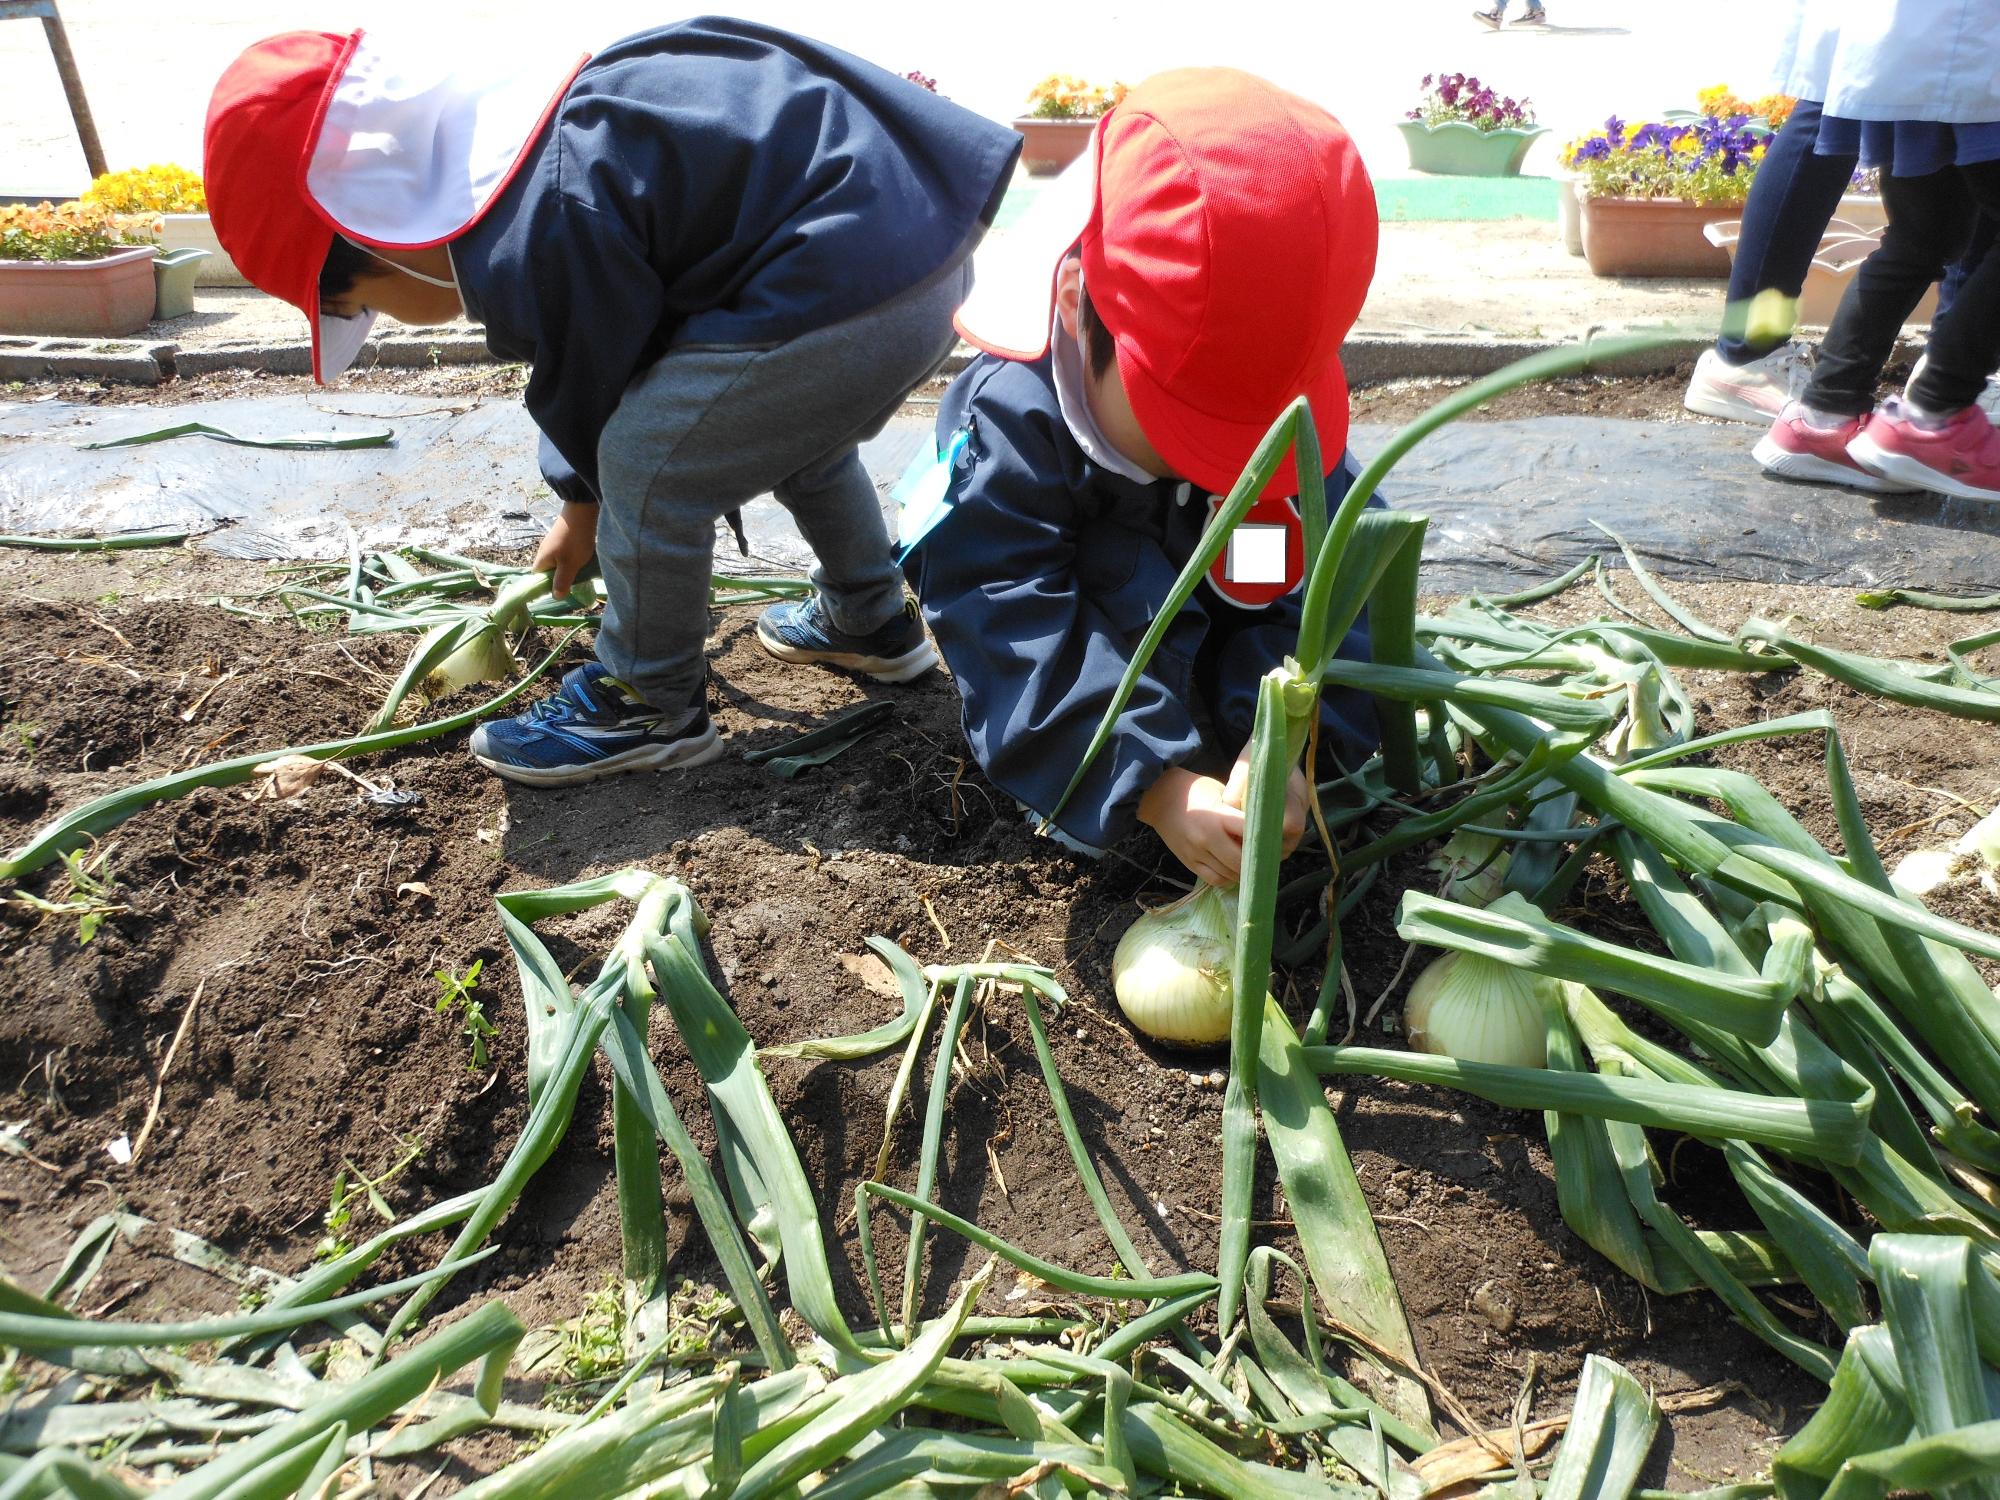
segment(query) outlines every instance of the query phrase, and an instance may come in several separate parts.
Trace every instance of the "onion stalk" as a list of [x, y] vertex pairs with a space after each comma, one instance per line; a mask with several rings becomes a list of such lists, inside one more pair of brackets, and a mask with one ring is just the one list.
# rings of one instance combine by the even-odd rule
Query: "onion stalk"
[[1426, 863], [1426, 868], [1445, 877], [1437, 891], [1441, 897], [1468, 905], [1485, 906], [1493, 902], [1503, 890], [1512, 854], [1502, 840], [1494, 836], [1459, 828]]

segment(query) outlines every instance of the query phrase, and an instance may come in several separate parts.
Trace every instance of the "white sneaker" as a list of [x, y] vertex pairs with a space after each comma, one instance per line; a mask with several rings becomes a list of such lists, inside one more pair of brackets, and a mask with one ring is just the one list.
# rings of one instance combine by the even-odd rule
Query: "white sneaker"
[[1697, 362], [1683, 404], [1688, 411], [1725, 420], [1766, 423], [1778, 417], [1787, 403], [1802, 394], [1810, 378], [1810, 355], [1804, 346], [1789, 342], [1762, 358], [1739, 365], [1730, 365], [1712, 348], [1703, 352]]

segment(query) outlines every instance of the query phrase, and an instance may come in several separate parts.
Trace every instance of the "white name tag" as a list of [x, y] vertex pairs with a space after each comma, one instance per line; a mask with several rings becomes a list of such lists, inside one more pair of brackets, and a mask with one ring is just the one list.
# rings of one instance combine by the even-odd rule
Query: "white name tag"
[[1233, 582], [1249, 584], [1283, 584], [1286, 580], [1286, 558], [1287, 528], [1283, 526], [1255, 525], [1239, 525], [1231, 536], [1227, 552], [1226, 575]]

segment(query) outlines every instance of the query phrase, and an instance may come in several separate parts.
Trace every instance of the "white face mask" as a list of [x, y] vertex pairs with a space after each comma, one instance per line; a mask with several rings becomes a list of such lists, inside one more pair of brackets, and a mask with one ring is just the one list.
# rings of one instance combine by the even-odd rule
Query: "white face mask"
[[455, 263], [447, 246], [447, 263], [451, 266], [453, 273], [449, 279], [430, 275], [401, 264], [364, 247], [360, 247], [369, 255], [384, 265], [408, 277], [433, 286], [452, 290], [456, 295], [459, 307], [458, 316], [470, 318], [470, 314], [456, 279]]
[[383, 264], [403, 274], [426, 284], [458, 291], [455, 274], [451, 277], [436, 277], [389, 259], [371, 250], [365, 252]]

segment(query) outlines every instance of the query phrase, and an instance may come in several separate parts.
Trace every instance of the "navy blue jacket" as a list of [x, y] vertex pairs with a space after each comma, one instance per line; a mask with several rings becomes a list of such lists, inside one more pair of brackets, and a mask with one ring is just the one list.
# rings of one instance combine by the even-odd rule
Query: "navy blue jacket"
[[566, 500], [596, 500], [599, 438], [629, 383], [673, 345], [771, 347], [875, 308], [965, 254], [1004, 193], [1021, 140], [1015, 133], [848, 53], [765, 26], [710, 16], [638, 34], [595, 54], [566, 91], [530, 158], [486, 215], [450, 244], [461, 292], [497, 357], [533, 362], [524, 401], [541, 430], [543, 473]]
[[[906, 573], [961, 692], [965, 730], [975, 756], [993, 784], [1039, 813], [1052, 809], [1080, 762], [1136, 647], [1193, 551], [1209, 517], [1209, 494], [1173, 480], [1139, 484], [1096, 466], [1079, 448], [1061, 416], [1048, 358], [1029, 364], [983, 356], [958, 377], [942, 400], [936, 436], [941, 451], [961, 429], [970, 435], [951, 484], [952, 509], [905, 562]], [[1261, 610], [1236, 607], [1203, 583], [1176, 617], [1089, 774], [1056, 821], [1066, 833], [1092, 846], [1107, 847], [1134, 829], [1138, 799], [1164, 769], [1179, 766], [1209, 774], [1222, 773], [1250, 738], [1259, 679], [1296, 650], [1300, 611], [1297, 592]], [[1322, 747], [1351, 768], [1372, 753], [1379, 739], [1373, 703], [1367, 694], [1328, 687], [1323, 697]], [[1346, 455], [1326, 481], [1330, 504], [1344, 495], [1357, 469]], [[1340, 646], [1343, 658], [1366, 660], [1366, 616]]]

